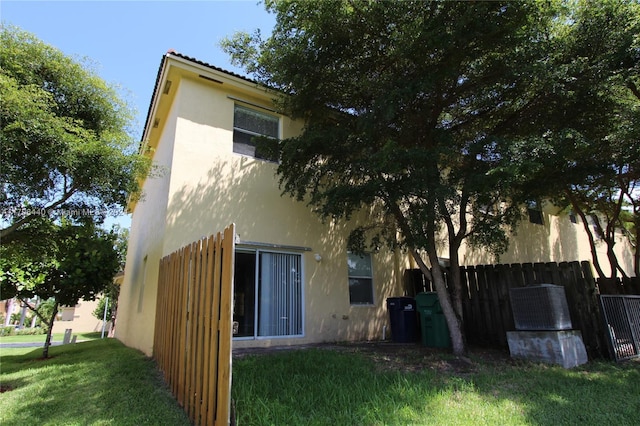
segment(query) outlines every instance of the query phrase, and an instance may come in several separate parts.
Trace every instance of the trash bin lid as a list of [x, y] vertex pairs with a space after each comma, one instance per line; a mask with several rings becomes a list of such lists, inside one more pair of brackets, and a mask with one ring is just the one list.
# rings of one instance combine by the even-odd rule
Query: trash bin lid
[[409, 297], [391, 297], [386, 299], [387, 308], [393, 310], [415, 310], [416, 306], [416, 299]]
[[435, 307], [440, 305], [437, 293], [435, 292], [422, 292], [417, 294], [415, 299], [418, 307]]

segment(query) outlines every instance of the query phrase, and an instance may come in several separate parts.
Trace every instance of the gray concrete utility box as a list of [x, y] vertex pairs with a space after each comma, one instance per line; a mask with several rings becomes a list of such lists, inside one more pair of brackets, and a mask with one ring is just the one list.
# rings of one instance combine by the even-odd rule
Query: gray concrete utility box
[[524, 359], [552, 364], [557, 364], [561, 365], [565, 368], [571, 368], [588, 362], [586, 350], [579, 330], [565, 330], [561, 331], [515, 331], [507, 332], [507, 339], [511, 357]]

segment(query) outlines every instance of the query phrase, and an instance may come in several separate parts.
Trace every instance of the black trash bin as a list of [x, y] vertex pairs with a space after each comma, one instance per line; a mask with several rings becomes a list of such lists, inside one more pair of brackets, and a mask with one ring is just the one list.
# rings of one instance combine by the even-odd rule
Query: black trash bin
[[408, 343], [417, 341], [417, 319], [415, 299], [408, 297], [393, 297], [387, 299], [387, 308], [389, 312], [392, 338], [393, 342], [400, 343]]

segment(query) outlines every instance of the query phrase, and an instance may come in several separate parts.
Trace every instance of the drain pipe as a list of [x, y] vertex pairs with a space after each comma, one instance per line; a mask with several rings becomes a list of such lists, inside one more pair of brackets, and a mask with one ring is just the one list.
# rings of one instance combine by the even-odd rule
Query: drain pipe
[[384, 324], [383, 329], [382, 340], [385, 341], [386, 341], [386, 332], [387, 326], [385, 325]]

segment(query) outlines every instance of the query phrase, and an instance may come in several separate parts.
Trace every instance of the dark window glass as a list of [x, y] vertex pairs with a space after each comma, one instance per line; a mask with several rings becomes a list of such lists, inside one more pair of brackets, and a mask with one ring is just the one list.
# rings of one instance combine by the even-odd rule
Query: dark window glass
[[371, 258], [370, 254], [356, 255], [348, 252], [348, 260], [349, 290], [350, 304], [355, 305], [370, 305], [374, 304], [373, 291], [373, 286]]
[[241, 106], [236, 105], [234, 111], [233, 152], [254, 157], [273, 161], [277, 161], [277, 142], [279, 135], [279, 118], [275, 116]]

